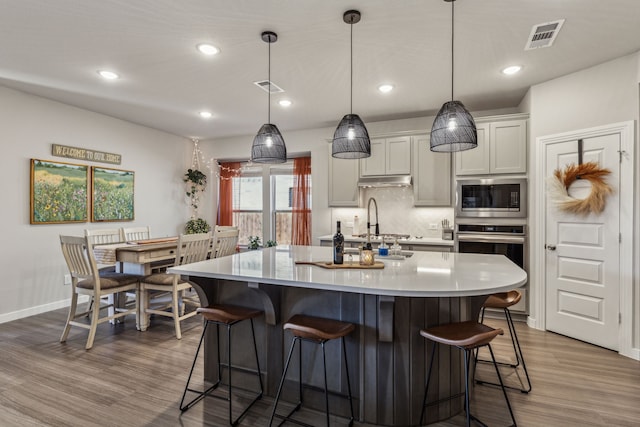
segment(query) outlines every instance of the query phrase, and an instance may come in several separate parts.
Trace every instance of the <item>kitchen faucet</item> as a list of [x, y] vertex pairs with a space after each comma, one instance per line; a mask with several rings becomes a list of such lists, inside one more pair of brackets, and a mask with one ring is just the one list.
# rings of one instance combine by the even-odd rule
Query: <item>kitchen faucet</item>
[[380, 234], [379, 230], [378, 217], [378, 208], [376, 200], [372, 197], [368, 199], [367, 212], [367, 242], [370, 242], [370, 227], [371, 229], [370, 217], [371, 203], [373, 202], [375, 206], [375, 215], [376, 219], [375, 228], [375, 234], [376, 236]]

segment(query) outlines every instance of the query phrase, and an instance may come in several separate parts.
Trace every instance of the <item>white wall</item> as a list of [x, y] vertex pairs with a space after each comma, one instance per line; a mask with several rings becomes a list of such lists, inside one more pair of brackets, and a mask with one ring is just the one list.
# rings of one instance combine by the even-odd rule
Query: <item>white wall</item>
[[[634, 53], [566, 76], [533, 86], [520, 105], [521, 109], [530, 114], [530, 147], [529, 158], [534, 160], [537, 149], [535, 142], [538, 137], [614, 123], [632, 120], [636, 120], [636, 144], [639, 139], [637, 133], [640, 114], [640, 101], [638, 87], [640, 80], [640, 53]], [[635, 191], [635, 219], [634, 229], [623, 234], [634, 237], [634, 314], [634, 348], [640, 347], [640, 320], [638, 316], [640, 308], [640, 272], [639, 203], [640, 174], [638, 166], [640, 162], [640, 150], [636, 149], [636, 158], [634, 162], [636, 184]], [[544, 184], [544, 177], [536, 176], [536, 166], [530, 161], [530, 180], [533, 185], [530, 189], [531, 198], [539, 190], [539, 186]], [[530, 253], [535, 254], [544, 243], [532, 239]], [[530, 279], [531, 287], [540, 286], [542, 278], [537, 278], [534, 273]], [[531, 313], [535, 312], [535, 306], [545, 302], [532, 300]], [[530, 227], [537, 227], [540, 223], [533, 223]]]
[[[67, 271], [60, 249], [59, 234], [83, 235], [85, 228], [105, 228], [135, 225], [149, 225], [154, 236], [177, 235], [190, 213], [183, 192], [182, 176], [190, 163], [192, 144], [186, 139], [6, 88], [0, 86], [0, 137], [2, 152], [0, 157], [3, 204], [0, 226], [3, 243], [0, 252], [2, 279], [0, 283], [0, 322], [11, 320], [64, 306], [70, 297], [70, 286], [62, 284]], [[135, 171], [135, 222], [81, 223], [57, 225], [29, 225], [30, 163], [31, 158], [118, 168]], [[51, 143], [92, 149], [122, 154], [122, 163], [118, 166], [59, 158], [51, 155]]]

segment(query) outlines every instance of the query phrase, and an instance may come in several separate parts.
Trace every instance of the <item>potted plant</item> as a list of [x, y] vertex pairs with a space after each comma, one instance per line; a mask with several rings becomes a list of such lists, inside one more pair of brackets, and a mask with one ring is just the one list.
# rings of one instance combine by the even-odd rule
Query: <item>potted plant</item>
[[199, 218], [188, 220], [185, 226], [185, 234], [191, 234], [206, 233], [210, 231], [211, 227], [205, 219]]
[[199, 196], [202, 191], [206, 188], [207, 181], [207, 177], [204, 173], [197, 169], [193, 169], [189, 168], [184, 176], [183, 181], [187, 183], [187, 187], [186, 194], [190, 200], [190, 204], [194, 213], [194, 217], [196, 217], [199, 203]]
[[249, 236], [249, 241], [248, 246], [247, 246], [249, 250], [255, 250], [259, 249], [261, 242], [261, 240], [259, 236]]

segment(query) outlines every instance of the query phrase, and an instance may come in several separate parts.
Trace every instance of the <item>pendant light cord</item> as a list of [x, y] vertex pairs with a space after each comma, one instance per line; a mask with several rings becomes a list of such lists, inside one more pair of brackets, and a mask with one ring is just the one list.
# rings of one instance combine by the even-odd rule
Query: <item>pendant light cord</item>
[[269, 125], [271, 123], [270, 116], [270, 107], [271, 87], [270, 73], [271, 63], [271, 52], [270, 54], [272, 40], [271, 42], [271, 36], [269, 36], [268, 45], [268, 83], [269, 81], [268, 88], [268, 121]]
[[455, 0], [451, 1], [451, 9], [452, 7], [451, 16], [451, 70], [451, 100], [454, 101], [454, 8]]
[[350, 114], [352, 114], [353, 108], [352, 110], [353, 100], [353, 18], [354, 20], [353, 15], [350, 20], [351, 20], [350, 25], [350, 69], [351, 67], [350, 74]]

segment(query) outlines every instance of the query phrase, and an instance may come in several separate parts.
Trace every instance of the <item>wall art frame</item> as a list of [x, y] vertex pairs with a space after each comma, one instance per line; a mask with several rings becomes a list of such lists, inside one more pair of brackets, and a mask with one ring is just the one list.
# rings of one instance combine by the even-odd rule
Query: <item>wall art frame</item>
[[89, 190], [89, 166], [85, 165], [37, 159], [31, 159], [30, 174], [30, 224], [50, 224], [88, 222]]
[[91, 222], [97, 222], [132, 221], [135, 219], [134, 211], [134, 191], [135, 173], [132, 171], [93, 166], [91, 169], [91, 193], [92, 197], [91, 210]]

